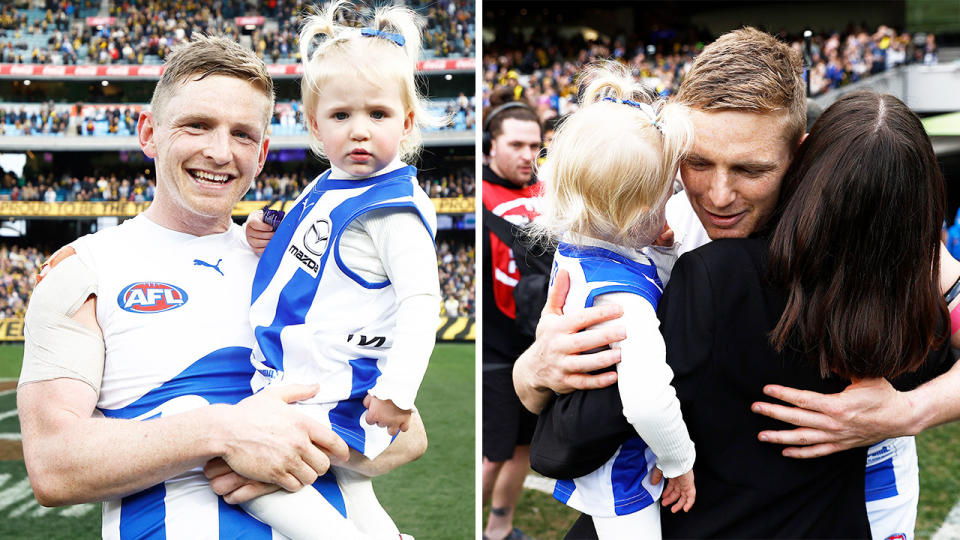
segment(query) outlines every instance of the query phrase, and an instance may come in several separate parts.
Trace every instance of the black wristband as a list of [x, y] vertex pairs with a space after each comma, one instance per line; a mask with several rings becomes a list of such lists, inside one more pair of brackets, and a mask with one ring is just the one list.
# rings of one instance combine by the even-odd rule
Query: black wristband
[[958, 277], [957, 281], [953, 284], [951, 288], [944, 294], [944, 298], [948, 306], [960, 293], [960, 277]]

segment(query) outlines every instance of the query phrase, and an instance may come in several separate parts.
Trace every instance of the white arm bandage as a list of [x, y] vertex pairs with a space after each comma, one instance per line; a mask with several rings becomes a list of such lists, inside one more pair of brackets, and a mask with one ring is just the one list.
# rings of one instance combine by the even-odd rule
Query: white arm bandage
[[31, 295], [25, 318], [25, 344], [23, 364], [18, 386], [33, 382], [64, 378], [77, 379], [88, 384], [99, 394], [104, 364], [104, 342], [99, 333], [78, 322], [72, 318], [88, 298], [97, 293], [97, 279], [93, 272], [81, 261], [80, 257], [74, 255], [64, 259], [51, 269], [38, 284]]

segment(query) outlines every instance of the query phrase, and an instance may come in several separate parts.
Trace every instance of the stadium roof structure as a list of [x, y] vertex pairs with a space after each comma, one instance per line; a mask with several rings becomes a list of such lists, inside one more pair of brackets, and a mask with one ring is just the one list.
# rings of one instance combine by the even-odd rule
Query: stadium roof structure
[[929, 117], [922, 120], [923, 125], [933, 144], [934, 150], [937, 155], [960, 153], [960, 111]]
[[922, 120], [923, 125], [928, 135], [932, 137], [941, 136], [960, 136], [960, 111], [956, 112], [929, 117]]

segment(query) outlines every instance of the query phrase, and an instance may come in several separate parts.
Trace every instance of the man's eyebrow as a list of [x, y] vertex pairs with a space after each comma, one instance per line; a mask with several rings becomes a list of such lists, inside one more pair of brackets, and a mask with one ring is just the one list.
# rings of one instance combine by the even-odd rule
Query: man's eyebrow
[[735, 163], [734, 167], [755, 172], [768, 172], [776, 169], [778, 165], [777, 163], [762, 161], [746, 161], [748, 162]]
[[[207, 124], [217, 123], [218, 119], [212, 116], [200, 113], [189, 113], [175, 118], [175, 123], [181, 125], [196, 122], [209, 123]], [[252, 124], [236, 121], [231, 121], [231, 127], [234, 129], [239, 129], [243, 131], [259, 132], [259, 128]]]

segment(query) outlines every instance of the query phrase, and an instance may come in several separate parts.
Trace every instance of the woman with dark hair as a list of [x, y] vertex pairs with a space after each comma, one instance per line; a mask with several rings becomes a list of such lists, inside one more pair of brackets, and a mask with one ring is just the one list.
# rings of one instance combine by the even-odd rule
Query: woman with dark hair
[[763, 385], [778, 384], [828, 393], [839, 392], [853, 380], [868, 377], [897, 377], [900, 388], [915, 385], [950, 367], [948, 354], [949, 316], [940, 289], [939, 231], [945, 211], [945, 186], [929, 141], [918, 118], [896, 97], [858, 92], [841, 98], [824, 112], [801, 147], [785, 177], [777, 209], [764, 231], [749, 238], [717, 240], [679, 258], [661, 302], [659, 314], [683, 415], [697, 448], [697, 503], [688, 514], [662, 513], [664, 537], [788, 537], [869, 538], [871, 533], [864, 501], [866, 447], [808, 460], [785, 459], [780, 448], [757, 441], [757, 432], [783, 428], [783, 423], [750, 412], [750, 404], [763, 398]]

